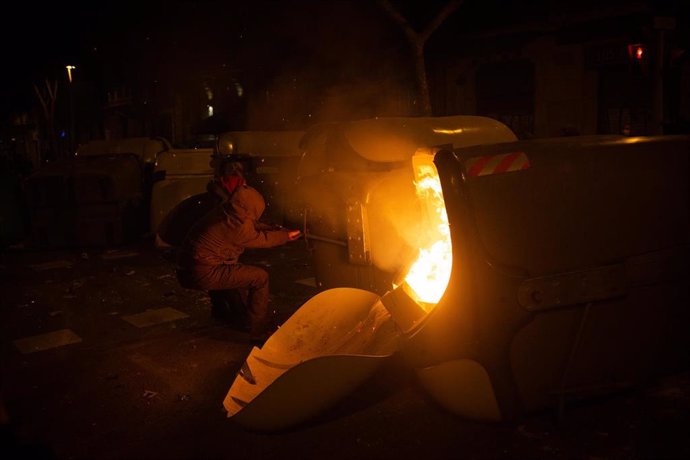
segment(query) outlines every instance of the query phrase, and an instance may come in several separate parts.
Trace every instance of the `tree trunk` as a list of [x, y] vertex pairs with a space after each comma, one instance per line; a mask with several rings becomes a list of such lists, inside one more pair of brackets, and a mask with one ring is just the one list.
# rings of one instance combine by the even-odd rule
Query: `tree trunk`
[[414, 49], [415, 53], [414, 58], [415, 70], [419, 95], [420, 100], [418, 110], [419, 113], [424, 116], [432, 116], [432, 108], [430, 98], [429, 88], [426, 69], [424, 53], [424, 44], [417, 43]]
[[463, 2], [463, 0], [449, 0], [439, 13], [436, 16], [425, 28], [422, 32], [416, 31], [412, 26], [392, 4], [389, 0], [378, 0], [379, 7], [395, 22], [401, 27], [407, 38], [413, 53], [415, 71], [415, 75], [417, 82], [419, 104], [417, 106], [417, 112], [422, 115], [427, 116], [432, 116], [432, 110], [425, 62], [424, 49], [425, 45], [429, 38], [441, 25]]

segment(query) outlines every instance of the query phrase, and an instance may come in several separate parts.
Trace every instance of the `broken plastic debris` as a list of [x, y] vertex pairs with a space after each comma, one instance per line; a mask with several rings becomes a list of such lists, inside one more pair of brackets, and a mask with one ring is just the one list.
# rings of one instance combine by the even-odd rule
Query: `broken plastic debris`
[[266, 341], [262, 348], [254, 347], [236, 377], [223, 403], [230, 417], [236, 422], [253, 429], [267, 431], [283, 429], [301, 422], [328, 408], [370, 376], [384, 360], [393, 354], [399, 347], [399, 333], [388, 312], [376, 294], [364, 290], [349, 288], [336, 288], [318, 294], [304, 304]]
[[107, 250], [109, 251], [104, 252], [101, 257], [106, 260], [118, 259], [123, 258], [138, 256], [140, 254], [135, 251], [111, 250]]
[[157, 392], [150, 390], [145, 390], [142, 396], [143, 398], [147, 399], [151, 399], [158, 395], [158, 392]]
[[130, 276], [136, 273], [135, 270], [131, 270], [126, 272], [125, 273], [126, 276]]
[[297, 284], [299, 284], [311, 287], [316, 287], [316, 281], [314, 277], [310, 277], [310, 278], [301, 279], [294, 282]]
[[173, 275], [171, 274], [165, 274], [157, 277], [158, 280], [160, 280], [168, 278], [173, 278]]
[[33, 270], [38, 271], [42, 271], [51, 269], [66, 268], [72, 268], [73, 264], [72, 262], [65, 260], [58, 260], [54, 261], [51, 261], [30, 265]]

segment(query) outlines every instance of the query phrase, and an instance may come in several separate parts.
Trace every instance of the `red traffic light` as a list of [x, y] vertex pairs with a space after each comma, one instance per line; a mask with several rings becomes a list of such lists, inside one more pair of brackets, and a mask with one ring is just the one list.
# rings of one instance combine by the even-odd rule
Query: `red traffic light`
[[640, 60], [646, 59], [647, 55], [647, 50], [645, 45], [641, 44], [629, 44], [628, 47], [628, 53], [631, 59]]

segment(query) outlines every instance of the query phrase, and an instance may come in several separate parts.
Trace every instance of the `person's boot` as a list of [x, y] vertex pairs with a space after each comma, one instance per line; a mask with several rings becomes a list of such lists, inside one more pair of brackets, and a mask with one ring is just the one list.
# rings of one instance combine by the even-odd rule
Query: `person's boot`
[[212, 305], [211, 311], [212, 317], [231, 326], [232, 328], [244, 331], [249, 331], [249, 321], [246, 313], [246, 309], [241, 302], [241, 298], [237, 292], [232, 290], [224, 290], [220, 291], [209, 291]]

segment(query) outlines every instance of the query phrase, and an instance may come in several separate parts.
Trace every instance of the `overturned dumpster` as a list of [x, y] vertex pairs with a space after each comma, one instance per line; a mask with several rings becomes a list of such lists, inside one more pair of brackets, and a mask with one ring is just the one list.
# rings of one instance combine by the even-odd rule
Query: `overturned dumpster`
[[[319, 214], [315, 226], [331, 233], [318, 235], [314, 249], [317, 274], [323, 287], [341, 286], [322, 292], [296, 312], [262, 347], [253, 349], [223, 402], [231, 418], [253, 429], [274, 430], [296, 424], [322, 410], [366, 380], [378, 362], [399, 351], [416, 371], [421, 384], [441, 406], [456, 414], [479, 420], [506, 420], [545, 407], [562, 407], [565, 402], [626, 387], [660, 374], [683, 369], [690, 363], [688, 296], [688, 137], [633, 138], [596, 136], [519, 142], [469, 142], [437, 148], [417, 147], [409, 157], [388, 155], [385, 163], [358, 160], [358, 149], [344, 149], [339, 162], [314, 167], [311, 181], [323, 189], [316, 202], [344, 200], [331, 214]], [[479, 125], [490, 127], [496, 122], [455, 116], [454, 126], [443, 126], [444, 132], [467, 133]], [[410, 181], [409, 188], [397, 185], [396, 173]], [[374, 235], [383, 228], [388, 237]], [[395, 247], [388, 253], [378, 245]], [[358, 203], [356, 214], [348, 205]]]
[[295, 183], [301, 152], [299, 141], [304, 133], [297, 131], [237, 131], [219, 134], [217, 149], [171, 150], [159, 156], [155, 166], [151, 211], [151, 229], [156, 233], [156, 244], [160, 247], [179, 246], [190, 227], [214, 205], [215, 199], [206, 189], [213, 176], [229, 168], [241, 170], [249, 184], [261, 192], [266, 201], [265, 219], [274, 224], [293, 223], [298, 220], [299, 210], [295, 203]]
[[92, 141], [79, 147], [74, 157], [47, 164], [27, 178], [24, 186], [31, 223], [31, 244], [38, 246], [60, 246], [65, 245], [98, 246], [116, 245], [133, 239], [145, 229], [145, 215], [148, 199], [146, 173], [158, 153], [168, 148], [167, 142], [160, 139], [133, 138], [109, 141]]
[[[175, 224], [175, 217], [180, 213], [187, 215], [187, 209], [198, 212], [192, 212], [188, 222], [194, 222], [209, 209], [210, 203], [199, 207], [199, 202], [209, 197], [199, 197], [206, 192], [209, 181], [213, 178], [214, 172], [212, 165], [213, 149], [200, 148], [198, 149], [172, 149], [162, 153], [158, 156], [154, 166], [150, 210], [149, 215], [151, 231], [156, 235], [156, 244], [160, 246], [177, 245], [186, 233], [188, 225]], [[178, 207], [185, 208], [183, 213]]]
[[301, 142], [304, 132], [300, 131], [231, 131], [219, 135], [217, 152], [220, 161], [238, 161], [242, 163], [245, 175], [249, 184], [255, 188], [264, 196], [266, 202], [265, 219], [278, 224], [292, 225], [299, 220], [299, 211], [295, 199], [295, 183], [302, 154]]

